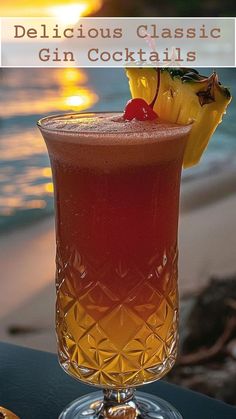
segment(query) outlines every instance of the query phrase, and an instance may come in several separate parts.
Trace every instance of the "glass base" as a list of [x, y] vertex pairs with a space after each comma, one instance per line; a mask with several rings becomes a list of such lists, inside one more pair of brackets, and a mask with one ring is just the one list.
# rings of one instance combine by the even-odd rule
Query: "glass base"
[[142, 419], [142, 418], [149, 419], [183, 419], [181, 415], [174, 407], [164, 400], [156, 396], [145, 393], [139, 391], [135, 393], [132, 389], [129, 396], [126, 400], [119, 403], [116, 401], [112, 402], [110, 398], [106, 400], [106, 395], [103, 399], [103, 392], [94, 392], [77, 399], [67, 406], [63, 412], [60, 415], [58, 419], [101, 419], [105, 418], [110, 419], [133, 419], [137, 418]]

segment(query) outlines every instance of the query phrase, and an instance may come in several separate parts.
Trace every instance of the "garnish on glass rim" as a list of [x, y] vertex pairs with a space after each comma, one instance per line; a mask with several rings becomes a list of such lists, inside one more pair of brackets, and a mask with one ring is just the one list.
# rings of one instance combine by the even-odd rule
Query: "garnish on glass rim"
[[[128, 77], [132, 98], [136, 98], [143, 99], [150, 108], [161, 120], [182, 125], [186, 125], [192, 123], [192, 127], [185, 150], [183, 166], [190, 167], [198, 163], [212, 136], [215, 130], [221, 121], [227, 107], [231, 100], [231, 95], [228, 89], [219, 82], [217, 74], [214, 72], [208, 77], [199, 74], [197, 70], [189, 68], [180, 68], [166, 67], [157, 69], [153, 68], [141, 68], [134, 67], [125, 69]], [[124, 118], [127, 116], [125, 111]], [[140, 119], [135, 116], [133, 118]]]

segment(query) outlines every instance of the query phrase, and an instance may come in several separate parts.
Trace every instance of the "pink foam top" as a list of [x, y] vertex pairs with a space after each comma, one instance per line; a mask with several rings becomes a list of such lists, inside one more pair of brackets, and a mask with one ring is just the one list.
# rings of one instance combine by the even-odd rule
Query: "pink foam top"
[[[74, 141], [79, 142], [84, 140], [100, 143], [109, 142], [110, 144], [113, 142], [118, 143], [135, 140], [138, 142], [145, 139], [145, 141], [151, 139], [160, 140], [169, 137], [179, 137], [189, 132], [190, 126], [184, 126], [165, 122], [157, 119], [156, 121], [139, 121], [134, 119], [131, 121], [124, 121], [122, 113], [105, 113], [95, 114], [91, 113], [89, 114], [75, 114], [49, 117], [42, 120], [41, 123], [42, 130], [50, 131], [54, 136], [67, 137], [68, 141]], [[69, 140], [68, 135], [73, 137]]]
[[82, 166], [116, 167], [114, 166], [153, 163], [156, 161], [173, 159], [183, 152], [183, 148], [186, 141], [187, 136], [191, 129], [191, 125], [178, 125], [158, 120], [152, 121], [124, 121], [122, 113], [89, 113], [85, 114], [74, 114], [54, 116], [45, 118], [40, 121], [39, 125], [48, 147], [51, 156], [69, 161]]

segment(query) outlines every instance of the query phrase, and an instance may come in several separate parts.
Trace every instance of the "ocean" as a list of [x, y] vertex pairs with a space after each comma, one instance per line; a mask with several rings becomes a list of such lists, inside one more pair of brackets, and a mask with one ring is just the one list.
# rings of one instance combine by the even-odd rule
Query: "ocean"
[[[2, 69], [0, 73], [0, 213], [0, 230], [8, 230], [19, 226], [23, 226], [53, 213], [53, 189], [50, 166], [44, 142], [36, 126], [37, 120], [46, 115], [64, 112], [85, 110], [102, 111], [108, 110], [113, 111], [122, 110], [125, 104], [130, 97], [127, 79], [122, 69], [56, 69]], [[183, 182], [187, 182], [198, 176], [205, 176], [207, 172], [224, 170], [228, 166], [236, 164], [236, 141], [235, 137], [236, 125], [236, 104], [233, 100], [221, 124], [214, 135], [200, 165], [183, 171]], [[217, 69], [218, 74], [224, 85], [229, 87], [233, 96], [236, 97], [236, 69]], [[211, 69], [204, 69], [204, 74], [210, 74]]]

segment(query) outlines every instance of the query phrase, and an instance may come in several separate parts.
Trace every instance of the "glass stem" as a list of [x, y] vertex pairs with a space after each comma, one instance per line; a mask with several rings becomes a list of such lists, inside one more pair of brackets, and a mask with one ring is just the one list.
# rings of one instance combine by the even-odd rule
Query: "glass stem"
[[135, 393], [135, 389], [133, 388], [128, 388], [126, 389], [105, 389], [103, 390], [104, 396], [104, 403], [113, 405], [122, 404], [126, 403], [130, 401], [134, 398]]
[[129, 419], [133, 419], [137, 417], [137, 407], [135, 401], [135, 388], [129, 388], [125, 389], [103, 389], [104, 396], [102, 417], [111, 419], [113, 417], [117, 419], [120, 417]]

